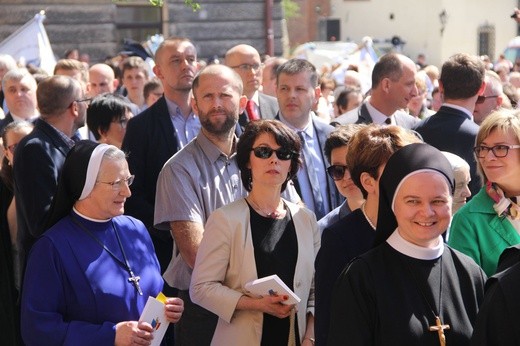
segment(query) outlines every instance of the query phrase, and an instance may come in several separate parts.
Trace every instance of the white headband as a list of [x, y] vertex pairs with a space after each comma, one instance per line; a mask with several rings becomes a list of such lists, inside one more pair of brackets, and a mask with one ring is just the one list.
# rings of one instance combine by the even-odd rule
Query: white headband
[[79, 201], [85, 199], [92, 191], [95, 185], [96, 181], [99, 171], [102, 159], [104, 154], [108, 149], [112, 147], [112, 145], [102, 144], [98, 144], [93, 151], [88, 164], [85, 182]]
[[[449, 187], [451, 185], [449, 181], [444, 174], [443, 174], [436, 170], [432, 169], [419, 169], [421, 170], [414, 171], [405, 176], [399, 183], [393, 195], [392, 200], [391, 209], [394, 213], [396, 211], [394, 210], [396, 197], [398, 192], [405, 180], [412, 176], [416, 174], [427, 172], [431, 172], [436, 173], [442, 176], [446, 181]], [[450, 190], [451, 192], [451, 187]]]

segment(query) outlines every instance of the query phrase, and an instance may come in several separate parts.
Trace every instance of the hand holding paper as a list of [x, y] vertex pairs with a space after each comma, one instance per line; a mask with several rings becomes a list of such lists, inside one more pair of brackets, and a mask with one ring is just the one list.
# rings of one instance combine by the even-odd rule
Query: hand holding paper
[[285, 295], [289, 298], [281, 303], [289, 305], [294, 305], [300, 302], [300, 298], [275, 274], [270, 276], [269, 276], [251, 281], [245, 284], [245, 289], [251, 293], [262, 296], [273, 295]]
[[151, 346], [159, 346], [170, 323], [166, 317], [165, 303], [168, 299], [160, 292], [157, 298], [149, 297], [141, 315], [139, 322], [146, 322], [150, 324], [153, 328], [152, 335], [153, 333], [153, 338]]
[[167, 298], [165, 302], [165, 313], [167, 320], [171, 323], [175, 323], [179, 321], [182, 315], [184, 308], [184, 304], [182, 299], [178, 298]]

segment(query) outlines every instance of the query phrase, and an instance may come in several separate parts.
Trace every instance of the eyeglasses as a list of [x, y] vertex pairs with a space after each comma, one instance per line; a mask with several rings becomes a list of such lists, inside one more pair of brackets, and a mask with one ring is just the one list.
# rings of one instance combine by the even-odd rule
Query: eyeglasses
[[248, 72], [252, 69], [254, 72], [258, 72], [263, 66], [263, 64], [242, 64], [235, 66], [231, 66], [231, 68], [236, 69], [238, 68], [244, 72]]
[[490, 150], [492, 151], [494, 156], [498, 158], [506, 157], [508, 155], [508, 151], [511, 149], [516, 149], [520, 148], [520, 145], [496, 145], [492, 147], [489, 147], [481, 145], [474, 148], [474, 152], [477, 157], [480, 158], [485, 158]]
[[124, 179], [121, 179], [111, 182], [96, 181], [96, 183], [101, 183], [109, 185], [111, 185], [112, 189], [116, 191], [117, 191], [123, 188], [125, 185], [126, 183], [126, 186], [131, 186], [134, 180], [135, 176], [133, 175], [130, 176]]
[[287, 149], [281, 148], [275, 150], [269, 147], [263, 146], [258, 147], [250, 149], [254, 152], [254, 154], [257, 158], [266, 159], [270, 158], [272, 156], [273, 152], [275, 152], [278, 159], [281, 160], [285, 160], [283, 161], [289, 160], [293, 157], [294, 153], [293, 151]]
[[85, 102], [87, 106], [89, 106], [92, 100], [92, 98], [85, 98], [83, 99], [78, 99], [73, 101], [69, 106], [70, 107], [72, 106], [73, 102], [78, 102], [76, 103]]
[[496, 98], [500, 95], [483, 96], [481, 95], [480, 97], [479, 95], [476, 101], [476, 104], [481, 104], [485, 102], [487, 100], [485, 99], [492, 98]]
[[342, 180], [346, 171], [348, 171], [348, 170], [347, 166], [343, 165], [332, 165], [327, 168], [327, 172], [332, 179], [338, 181], [338, 180]]

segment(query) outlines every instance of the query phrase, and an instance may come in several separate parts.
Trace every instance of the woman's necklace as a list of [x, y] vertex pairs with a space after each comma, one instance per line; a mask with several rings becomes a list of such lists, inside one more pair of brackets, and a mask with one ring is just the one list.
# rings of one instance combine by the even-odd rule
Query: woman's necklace
[[375, 229], [376, 231], [376, 226], [375, 226], [367, 215], [365, 211], [365, 208], [366, 202], [362, 204], [361, 207], [362, 212], [367, 221], [374, 231]]
[[105, 244], [102, 242], [91, 232], [78, 220], [74, 217], [71, 217], [72, 221], [98, 243], [116, 262], [126, 269], [130, 276], [127, 281], [132, 284], [135, 288], [139, 295], [143, 295], [142, 291], [139, 284], [140, 276], [135, 276], [130, 266], [121, 241], [120, 237], [116, 228], [114, 224], [113, 220], [111, 220], [112, 227], [114, 231], [121, 251], [124, 259], [124, 262], [117, 257], [111, 250], [107, 248]]
[[260, 207], [257, 202], [255, 202], [249, 195], [246, 199], [253, 208], [263, 216], [274, 219], [278, 219], [278, 218], [282, 217], [285, 211], [283, 202], [280, 198], [280, 200], [277, 206], [273, 211], [269, 211], [265, 209]]
[[435, 319], [435, 325], [429, 326], [429, 331], [438, 333], [439, 341], [441, 346], [446, 346], [446, 338], [444, 333], [444, 329], [450, 329], [450, 325], [446, 324], [442, 324], [440, 317], [442, 300], [442, 293], [443, 271], [443, 260], [441, 255], [440, 260], [440, 269], [439, 292], [439, 302], [438, 315], [434, 310], [433, 306], [427, 298], [421, 286], [413, 273], [412, 269], [407, 261], [403, 260], [418, 290], [431, 311]]

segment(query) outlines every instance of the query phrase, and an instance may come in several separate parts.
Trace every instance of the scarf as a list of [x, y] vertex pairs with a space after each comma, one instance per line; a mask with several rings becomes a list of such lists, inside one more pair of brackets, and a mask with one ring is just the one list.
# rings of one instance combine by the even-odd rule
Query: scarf
[[495, 203], [493, 207], [495, 211], [499, 217], [505, 217], [509, 216], [513, 220], [520, 219], [520, 206], [515, 202], [509, 198], [505, 197], [504, 193], [497, 184], [487, 181], [486, 186], [486, 191], [488, 195]]

